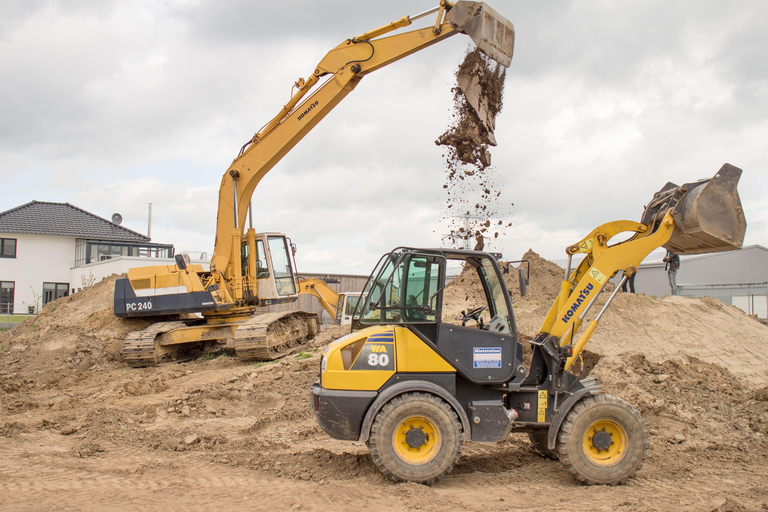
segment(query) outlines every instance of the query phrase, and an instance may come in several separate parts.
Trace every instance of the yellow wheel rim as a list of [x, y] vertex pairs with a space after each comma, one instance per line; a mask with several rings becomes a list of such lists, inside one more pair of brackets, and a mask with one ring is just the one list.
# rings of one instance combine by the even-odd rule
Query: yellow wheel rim
[[583, 449], [586, 456], [592, 463], [602, 466], [611, 466], [616, 464], [624, 457], [627, 438], [626, 433], [620, 425], [610, 420], [600, 420], [591, 424], [584, 435], [583, 442]]
[[442, 440], [436, 427], [429, 419], [419, 416], [414, 416], [406, 419], [399, 424], [393, 435], [392, 442], [396, 455], [405, 462], [412, 465], [421, 465], [429, 463], [437, 456]]

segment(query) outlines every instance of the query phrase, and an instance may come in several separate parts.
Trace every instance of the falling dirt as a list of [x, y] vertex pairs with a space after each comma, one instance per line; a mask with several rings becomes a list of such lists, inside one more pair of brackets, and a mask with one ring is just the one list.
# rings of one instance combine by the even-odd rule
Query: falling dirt
[[495, 183], [489, 146], [495, 146], [495, 119], [502, 109], [502, 104], [505, 69], [476, 49], [467, 53], [455, 76], [453, 119], [446, 131], [436, 140], [436, 144], [446, 148], [446, 175], [443, 187], [448, 195], [446, 216], [450, 233], [445, 237], [452, 245], [480, 250], [485, 247], [485, 240], [499, 237], [504, 222], [497, 219], [504, 211], [501, 195]]
[[[112, 278], [75, 294], [48, 304], [37, 318], [0, 335], [0, 509], [5, 510], [214, 510], [407, 510], [506, 511], [510, 510], [689, 511], [755, 511], [768, 509], [768, 326], [714, 300], [620, 294], [588, 347], [596, 364], [592, 372], [605, 391], [629, 400], [642, 414], [650, 431], [650, 449], [645, 465], [628, 484], [612, 488], [580, 486], [559, 463], [536, 455], [526, 435], [515, 435], [496, 445], [466, 443], [453, 473], [431, 487], [390, 482], [375, 469], [364, 444], [332, 440], [315, 424], [307, 390], [318, 374], [320, 348], [348, 331], [345, 327], [328, 329], [284, 359], [264, 364], [244, 364], [226, 354], [211, 354], [188, 361], [140, 369], [126, 368], [118, 347], [125, 332], [144, 327], [142, 322], [115, 319], [111, 314]], [[527, 297], [515, 299], [515, 312], [522, 340], [535, 336], [565, 271], [529, 251], [531, 281]], [[475, 281], [465, 272], [446, 288], [446, 309], [474, 306]], [[514, 266], [506, 278], [516, 291]]]

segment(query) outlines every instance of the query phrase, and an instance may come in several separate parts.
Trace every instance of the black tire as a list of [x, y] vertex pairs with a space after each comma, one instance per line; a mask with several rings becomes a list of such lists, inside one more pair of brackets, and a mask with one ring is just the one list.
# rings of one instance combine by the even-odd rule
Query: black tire
[[564, 420], [558, 435], [558, 447], [559, 457], [566, 470], [578, 481], [588, 485], [602, 484], [607, 485], [623, 484], [642, 467], [649, 446], [648, 433], [645, 423], [638, 411], [625, 401], [612, 395], [600, 394], [586, 397], [575, 404]]
[[546, 458], [554, 460], [558, 460], [558, 455], [557, 450], [550, 450], [548, 447], [548, 429], [543, 428], [529, 433], [529, 438], [536, 452]]
[[426, 393], [415, 392], [397, 396], [383, 406], [376, 416], [371, 428], [368, 444], [372, 460], [385, 475], [396, 481], [408, 481], [431, 485], [450, 471], [459, 458], [462, 444], [462, 427], [457, 415], [451, 406], [437, 396]]

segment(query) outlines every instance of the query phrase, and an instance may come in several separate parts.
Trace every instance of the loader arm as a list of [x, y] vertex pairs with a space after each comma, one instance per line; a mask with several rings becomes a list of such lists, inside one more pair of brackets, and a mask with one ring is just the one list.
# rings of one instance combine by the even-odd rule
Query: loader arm
[[[601, 225], [580, 241], [566, 249], [569, 259], [558, 298], [554, 301], [537, 337], [539, 344], [551, 339], [561, 346], [572, 345], [572, 354], [565, 362], [565, 370], [570, 369], [597, 327], [601, 318], [618, 291], [618, 287], [578, 339], [576, 338], [589, 311], [608, 282], [619, 270], [623, 271], [625, 280], [636, 272], [641, 262], [654, 250], [663, 246], [680, 254], [698, 254], [741, 249], [747, 225], [737, 190], [737, 186], [742, 170], [725, 163], [713, 178], [679, 186], [669, 183], [658, 192], [646, 207], [640, 223], [629, 221], [616, 221]], [[572, 256], [584, 253], [583, 261], [571, 272]], [[609, 246], [609, 241], [619, 234], [631, 235], [625, 240]]]
[[[453, 3], [442, 0], [437, 8], [412, 18], [407, 16], [389, 24], [344, 41], [326, 55], [307, 80], [300, 79], [295, 85], [296, 91], [290, 100], [273, 119], [254, 135], [224, 174], [220, 186], [215, 244], [211, 264], [211, 276], [206, 286], [226, 280], [230, 282], [234, 300], [242, 298], [243, 290], [240, 248], [243, 230], [252, 195], [262, 178], [311, 130], [341, 101], [353, 90], [365, 75], [460, 32], [467, 33], [486, 54], [508, 67], [514, 41], [514, 29], [511, 23], [480, 2], [461, 2]], [[384, 37], [384, 35], [410, 25], [414, 20], [436, 12], [436, 20], [433, 26]]]

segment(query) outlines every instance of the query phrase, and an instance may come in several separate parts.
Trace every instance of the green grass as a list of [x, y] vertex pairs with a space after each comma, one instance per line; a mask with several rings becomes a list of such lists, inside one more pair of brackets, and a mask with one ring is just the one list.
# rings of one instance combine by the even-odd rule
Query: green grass
[[0, 315], [0, 323], [20, 323], [30, 318], [34, 318], [34, 316], [26, 315]]

